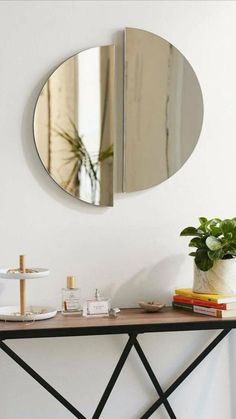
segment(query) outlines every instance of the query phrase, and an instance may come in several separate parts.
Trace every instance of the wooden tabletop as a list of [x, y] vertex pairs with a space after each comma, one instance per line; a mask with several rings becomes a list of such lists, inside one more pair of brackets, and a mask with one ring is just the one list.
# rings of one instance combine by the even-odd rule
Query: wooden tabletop
[[157, 313], [146, 313], [141, 309], [122, 309], [117, 318], [100, 317], [98, 318], [87, 318], [74, 315], [63, 315], [59, 312], [53, 319], [31, 322], [8, 322], [0, 321], [0, 339], [11, 339], [28, 338], [66, 336], [98, 335], [111, 334], [130, 333], [134, 332], [139, 333], [171, 331], [196, 330], [217, 329], [227, 329], [236, 328], [236, 318], [226, 319], [222, 319], [194, 313], [190, 313], [183, 310], [175, 310], [171, 308], [166, 308]]

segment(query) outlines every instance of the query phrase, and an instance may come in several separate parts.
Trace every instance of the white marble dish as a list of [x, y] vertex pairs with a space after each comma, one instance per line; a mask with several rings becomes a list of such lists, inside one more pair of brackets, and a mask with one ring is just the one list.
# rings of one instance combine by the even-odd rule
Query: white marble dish
[[157, 312], [161, 310], [165, 305], [158, 302], [152, 301], [154, 302], [145, 302], [141, 301], [143, 302], [139, 302], [139, 306], [145, 310], [147, 312]]
[[29, 279], [40, 278], [48, 276], [50, 272], [48, 269], [42, 268], [32, 268], [30, 269], [36, 272], [34, 272], [22, 273], [17, 271], [13, 272], [12, 273], [11, 268], [0, 268], [0, 278], [11, 279], [17, 279], [15, 280], [24, 279]]
[[57, 314], [57, 310], [55, 308], [42, 306], [31, 306], [27, 307], [26, 311], [26, 315], [21, 315], [20, 312], [19, 306], [7, 306], [3, 307], [0, 307], [0, 320], [7, 321], [30, 321], [45, 320], [53, 317]]

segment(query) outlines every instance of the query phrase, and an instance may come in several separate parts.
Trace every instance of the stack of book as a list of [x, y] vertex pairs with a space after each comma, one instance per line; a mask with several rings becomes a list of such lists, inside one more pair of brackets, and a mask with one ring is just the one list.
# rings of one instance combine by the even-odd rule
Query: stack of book
[[224, 295], [217, 295], [193, 293], [192, 289], [184, 288], [182, 289], [176, 289], [173, 298], [172, 304], [173, 308], [186, 310], [201, 314], [223, 318], [227, 318], [236, 317], [236, 294]]

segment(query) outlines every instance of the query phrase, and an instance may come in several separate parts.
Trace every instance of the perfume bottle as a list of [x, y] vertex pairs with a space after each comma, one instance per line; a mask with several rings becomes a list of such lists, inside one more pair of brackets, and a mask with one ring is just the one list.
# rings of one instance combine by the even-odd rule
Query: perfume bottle
[[80, 314], [82, 313], [81, 304], [81, 296], [80, 289], [76, 287], [76, 281], [74, 276], [67, 276], [67, 288], [63, 288], [62, 291], [62, 314]]
[[84, 307], [83, 311], [83, 315], [87, 317], [105, 316], [109, 316], [109, 311], [111, 306], [109, 298], [101, 297], [99, 292], [98, 289], [96, 289], [94, 298], [92, 299], [88, 299], [85, 304]]

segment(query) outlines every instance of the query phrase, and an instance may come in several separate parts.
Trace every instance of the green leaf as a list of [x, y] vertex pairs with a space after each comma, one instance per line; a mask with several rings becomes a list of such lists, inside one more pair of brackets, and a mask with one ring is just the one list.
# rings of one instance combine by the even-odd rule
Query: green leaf
[[226, 249], [224, 253], [229, 255], [236, 256], [236, 244], [230, 244], [227, 249]]
[[196, 256], [196, 252], [193, 252], [189, 253], [189, 255], [195, 257]]
[[233, 237], [233, 233], [232, 232], [228, 232], [224, 234], [224, 236], [227, 241], [231, 241]]
[[229, 236], [232, 235], [231, 239], [230, 240], [236, 241], [236, 220], [234, 219], [230, 220], [226, 219], [228, 220], [223, 220], [221, 224], [222, 231], [226, 239], [229, 240]]
[[208, 257], [213, 261], [222, 259], [224, 255], [224, 251], [221, 249], [217, 249], [219, 250], [213, 251], [209, 250], [208, 253]]
[[200, 248], [204, 246], [204, 240], [203, 242], [202, 238], [198, 237], [194, 237], [193, 240], [192, 238], [189, 244], [189, 247], [193, 247]]
[[204, 233], [206, 232], [206, 226], [208, 221], [207, 218], [203, 217], [200, 217], [199, 219], [200, 225], [199, 229]]
[[209, 249], [213, 251], [215, 251], [222, 248], [222, 244], [221, 244], [220, 240], [213, 236], [208, 236], [206, 240], [206, 244]]
[[222, 233], [221, 226], [221, 220], [217, 218], [216, 218], [209, 220], [206, 224], [206, 231], [210, 233], [210, 234], [214, 236], [218, 236]]
[[222, 231], [220, 227], [219, 226], [211, 225], [210, 227], [209, 225], [209, 230], [210, 234], [216, 237], [220, 236], [222, 233]]
[[205, 249], [198, 249], [196, 253], [195, 262], [198, 268], [203, 271], [207, 271], [212, 268], [214, 262], [210, 259], [209, 259], [207, 250]]
[[230, 232], [233, 233], [236, 229], [236, 220], [234, 220], [226, 219], [221, 222], [220, 226], [224, 235]]
[[203, 234], [199, 233], [199, 231], [194, 227], [188, 227], [181, 231], [180, 236], [200, 236]]
[[214, 218], [210, 221], [214, 224], [220, 224], [222, 220], [219, 218]]

